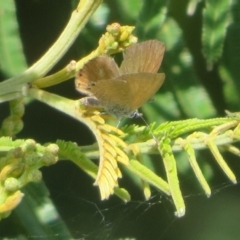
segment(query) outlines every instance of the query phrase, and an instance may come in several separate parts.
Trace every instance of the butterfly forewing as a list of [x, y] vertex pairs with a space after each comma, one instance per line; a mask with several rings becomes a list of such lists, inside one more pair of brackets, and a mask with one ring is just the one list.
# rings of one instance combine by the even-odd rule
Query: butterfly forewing
[[124, 59], [120, 67], [121, 74], [136, 73], [142, 72], [157, 73], [162, 61], [165, 49], [165, 47], [163, 43], [159, 41], [155, 40], [151, 40], [137, 44], [128, 47], [124, 53]]
[[131, 74], [123, 75], [124, 82], [125, 81], [126, 81], [128, 85], [129, 97], [131, 100], [130, 106], [132, 110], [132, 111], [136, 110], [140, 107], [152, 97], [159, 89], [163, 83], [165, 78], [165, 74], [161, 73], [156, 74], [150, 73], [139, 73], [135, 74]]
[[78, 73], [75, 80], [75, 85], [77, 90], [85, 94], [92, 95], [91, 90], [91, 85], [97, 82], [102, 80], [113, 79], [119, 76], [119, 69], [113, 58], [112, 58], [105, 56], [100, 56], [91, 60], [87, 63], [84, 66]]
[[117, 79], [104, 80], [97, 82], [95, 86], [92, 87], [91, 91], [95, 97], [99, 100], [99, 106], [101, 106], [105, 108], [107, 112], [112, 113], [116, 115], [127, 115], [131, 113], [131, 110], [129, 109], [130, 93], [128, 90], [129, 86], [127, 82], [126, 81], [122, 81], [121, 77], [115, 78]]
[[127, 74], [111, 80], [103, 80], [97, 83], [91, 90], [94, 96], [99, 100], [100, 106], [105, 106], [106, 110], [109, 112], [117, 111], [123, 115], [129, 115], [136, 110], [154, 95], [161, 86], [164, 80], [165, 75], [161, 73], [157, 74], [147, 73], [137, 73], [135, 74]]

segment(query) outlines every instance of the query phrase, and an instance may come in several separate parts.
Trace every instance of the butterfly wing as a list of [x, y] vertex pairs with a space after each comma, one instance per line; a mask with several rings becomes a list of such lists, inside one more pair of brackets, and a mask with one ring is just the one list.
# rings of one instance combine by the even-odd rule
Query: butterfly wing
[[144, 42], [133, 45], [127, 48], [125, 52], [124, 53], [124, 59], [120, 67], [121, 74], [137, 73], [142, 72], [157, 73], [162, 61], [165, 49], [165, 47], [163, 43], [159, 41], [155, 40], [150, 40]]
[[129, 96], [128, 85], [126, 81], [122, 81], [122, 77], [119, 77], [115, 79], [103, 80], [98, 82], [93, 86], [91, 87], [91, 91], [96, 98], [101, 102], [102, 102], [104, 106], [105, 102], [107, 105], [111, 104], [115, 105], [126, 106], [126, 105], [129, 100]]
[[164, 80], [165, 76], [163, 73], [156, 74], [148, 73], [138, 73], [134, 74], [128, 74], [118, 77], [114, 79], [104, 80], [97, 82], [93, 87], [92, 85], [91, 91], [93, 94], [99, 101], [100, 106], [104, 107], [109, 113], [112, 113], [119, 117], [129, 116], [130, 114], [141, 106], [155, 94], [161, 86]]
[[162, 85], [164, 81], [165, 77], [165, 73], [156, 73], [158, 74], [152, 73], [138, 73], [140, 74], [135, 74], [123, 75], [123, 79], [127, 82], [129, 94], [130, 95], [129, 97], [131, 100], [130, 104], [133, 111], [139, 108], [140, 107], [152, 97], [159, 89]]
[[120, 70], [112, 58], [105, 56], [98, 57], [88, 62], [78, 74], [75, 80], [76, 89], [81, 92], [95, 97], [98, 102], [98, 105], [105, 108], [109, 113], [113, 113], [118, 117], [128, 116], [129, 115], [141, 106], [154, 95], [163, 83], [165, 76], [164, 74], [156, 74], [161, 63], [163, 56], [165, 47], [162, 43], [156, 40], [152, 40], [134, 45], [128, 48], [125, 53], [123, 62], [120, 68]]
[[91, 90], [90, 92], [91, 85], [96, 83], [97, 82], [102, 80], [113, 79], [119, 76], [119, 69], [113, 58], [106, 56], [100, 56], [91, 60], [84, 65], [83, 69], [82, 69], [78, 72], [76, 77], [75, 80], [75, 85], [77, 90], [84, 94], [91, 95], [92, 95]]

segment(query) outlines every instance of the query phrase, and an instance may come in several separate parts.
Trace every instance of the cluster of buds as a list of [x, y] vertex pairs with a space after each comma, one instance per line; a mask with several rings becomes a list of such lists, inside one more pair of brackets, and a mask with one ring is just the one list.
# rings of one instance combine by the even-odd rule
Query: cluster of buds
[[[12, 210], [20, 203], [22, 198], [25, 195], [19, 190], [24, 186], [30, 182], [38, 182], [42, 179], [42, 175], [39, 169], [44, 166], [48, 166], [56, 163], [58, 158], [57, 156], [58, 152], [58, 146], [54, 144], [51, 144], [45, 147], [38, 144], [32, 140], [21, 141], [23, 140], [18, 140], [12, 143], [14, 147], [10, 150], [4, 156], [0, 158], [0, 219], [8, 217]], [[5, 138], [6, 141], [12, 141], [8, 138]]]
[[99, 41], [99, 45], [98, 49], [101, 54], [105, 54], [109, 55], [118, 52], [122, 51], [127, 47], [137, 42], [137, 37], [133, 36], [132, 33], [135, 27], [131, 26], [122, 26], [118, 23], [112, 23], [106, 27], [107, 32], [103, 35], [102, 36]]
[[4, 120], [1, 127], [0, 132], [0, 136], [11, 136], [13, 137], [19, 132], [23, 129], [23, 124], [22, 117], [24, 114], [25, 109], [24, 104], [24, 98], [19, 98], [15, 100], [12, 100], [10, 103], [10, 109], [11, 113], [10, 116], [5, 119]]

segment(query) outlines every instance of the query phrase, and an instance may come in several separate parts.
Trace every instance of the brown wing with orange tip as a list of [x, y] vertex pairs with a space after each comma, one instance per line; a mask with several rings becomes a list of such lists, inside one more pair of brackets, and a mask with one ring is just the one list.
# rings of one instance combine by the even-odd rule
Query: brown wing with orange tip
[[157, 73], [157, 72], [160, 67], [163, 57], [165, 49], [165, 47], [163, 43], [157, 40], [151, 40], [144, 42], [133, 45], [127, 48], [125, 52], [124, 53], [124, 59], [122, 63], [120, 68], [121, 74], [135, 73], [142, 72]]
[[84, 94], [91, 95], [90, 86], [96, 82], [103, 80], [113, 79], [119, 76], [119, 69], [113, 58], [106, 56], [100, 56], [91, 60], [87, 63], [84, 66], [77, 74], [76, 78], [75, 79], [75, 85], [77, 90]]

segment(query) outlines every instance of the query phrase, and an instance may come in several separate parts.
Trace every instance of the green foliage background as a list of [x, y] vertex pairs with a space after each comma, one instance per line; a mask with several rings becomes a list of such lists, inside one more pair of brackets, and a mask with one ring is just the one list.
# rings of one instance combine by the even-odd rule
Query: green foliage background
[[[148, 122], [156, 121], [160, 123], [164, 121], [193, 118], [207, 118], [224, 115], [224, 110], [239, 111], [240, 69], [239, 65], [240, 47], [240, 1], [220, 0], [177, 0], [141, 0], [105, 0], [72, 47], [51, 72], [60, 69], [73, 59], [78, 59], [88, 53], [97, 46], [97, 42], [108, 23], [118, 22], [122, 25], [136, 25], [135, 35], [142, 41], [149, 39], [158, 39], [166, 44], [166, 52], [161, 70], [167, 75], [164, 85], [156, 96], [154, 103], [144, 105], [142, 109]], [[197, 182], [186, 164], [185, 156], [178, 155], [181, 185], [187, 208], [187, 215], [181, 219], [174, 220], [172, 203], [157, 193], [149, 205], [143, 203], [141, 192], [127, 179], [122, 179], [121, 184], [129, 189], [135, 199], [141, 199], [141, 204], [133, 201], [127, 205], [123, 205], [114, 197], [104, 203], [99, 200], [98, 190], [92, 186], [92, 180], [69, 162], [63, 162], [42, 171], [47, 188], [42, 185], [27, 186], [25, 201], [6, 219], [0, 222], [0, 238], [11, 237], [22, 239], [68, 239], [72, 237], [80, 239], [117, 239], [121, 237], [131, 237], [139, 239], [237, 239], [239, 235], [240, 197], [239, 186], [224, 188], [230, 185], [206, 152], [202, 152], [200, 158], [202, 167], [214, 190], [221, 192], [207, 199], [198, 188]], [[77, 1], [35, 0], [7, 1], [0, 0], [0, 74], [3, 79], [13, 76], [21, 72], [41, 57], [59, 35], [67, 22]], [[94, 140], [87, 129], [68, 117], [40, 103], [34, 102], [27, 106], [24, 121], [24, 129], [17, 137], [22, 138], [32, 138], [41, 143], [62, 139], [77, 142], [81, 145], [92, 144]], [[43, 222], [36, 218], [34, 211], [44, 202], [48, 202], [48, 191], [56, 209], [53, 212], [58, 210], [60, 215], [52, 222]], [[74, 99], [80, 98], [76, 91], [72, 80], [50, 88], [49, 91]], [[236, 173], [240, 172], [238, 159], [226, 157]], [[8, 115], [8, 104], [0, 104], [0, 121]], [[97, 209], [109, 209], [103, 212], [104, 220]], [[3, 8], [6, 14], [1, 14]], [[30, 191], [32, 198], [28, 198]], [[141, 125], [140, 120], [135, 121]]]

